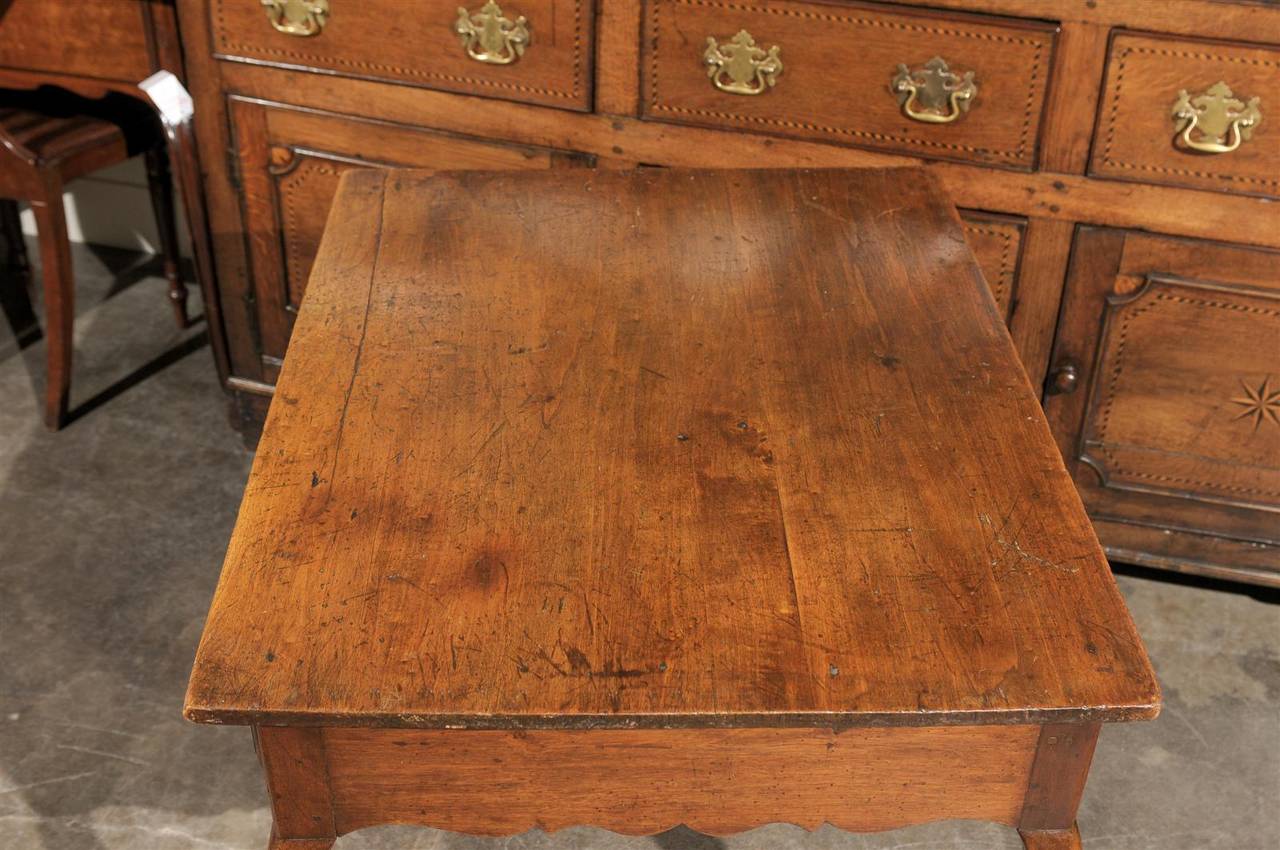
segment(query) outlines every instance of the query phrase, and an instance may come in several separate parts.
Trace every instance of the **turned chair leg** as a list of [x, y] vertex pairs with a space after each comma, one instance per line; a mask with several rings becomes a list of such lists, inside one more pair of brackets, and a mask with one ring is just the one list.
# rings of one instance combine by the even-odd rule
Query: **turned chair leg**
[[60, 186], [49, 187], [44, 200], [30, 203], [36, 224], [41, 255], [46, 324], [47, 370], [45, 420], [49, 430], [58, 430], [65, 424], [70, 393], [74, 327], [74, 280], [67, 224]]
[[181, 278], [179, 253], [171, 172], [167, 153], [162, 146], [148, 151], [145, 156], [153, 210], [156, 219], [162, 251], [164, 275], [170, 285], [168, 294], [179, 328], [186, 328], [190, 324], [187, 309], [187, 289]]

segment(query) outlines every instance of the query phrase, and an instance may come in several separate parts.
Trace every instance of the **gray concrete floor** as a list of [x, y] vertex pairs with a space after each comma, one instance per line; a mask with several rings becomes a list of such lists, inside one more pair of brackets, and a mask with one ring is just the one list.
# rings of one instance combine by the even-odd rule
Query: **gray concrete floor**
[[[0, 321], [0, 848], [7, 850], [265, 848], [269, 825], [262, 784], [246, 730], [190, 726], [179, 717], [187, 674], [251, 459], [227, 425], [208, 347], [201, 347], [201, 329], [180, 334], [172, 325], [162, 283], [112, 253], [76, 250], [80, 274], [74, 402], [97, 397], [96, 406], [58, 434], [44, 433], [39, 421], [43, 344], [19, 350], [7, 325]], [[1104, 729], [1080, 818], [1089, 850], [1276, 850], [1280, 838], [1280, 604], [1219, 587], [1198, 587], [1129, 574], [1119, 579], [1161, 677], [1167, 704], [1158, 721]], [[377, 848], [580, 850], [942, 850], [1020, 848], [1012, 829], [958, 821], [869, 836], [775, 825], [721, 841], [679, 829], [651, 838], [623, 838], [588, 828], [479, 840], [426, 829], [379, 828], [342, 838], [338, 849]]]

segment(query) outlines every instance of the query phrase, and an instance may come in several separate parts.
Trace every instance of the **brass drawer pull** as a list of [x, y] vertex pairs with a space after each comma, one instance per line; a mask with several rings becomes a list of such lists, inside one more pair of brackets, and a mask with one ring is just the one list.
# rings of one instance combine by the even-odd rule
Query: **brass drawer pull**
[[969, 71], [960, 76], [950, 70], [947, 62], [940, 57], [933, 57], [922, 68], [910, 69], [904, 64], [899, 64], [890, 89], [898, 95], [903, 113], [912, 120], [936, 124], [953, 122], [968, 110], [977, 93], [977, 86], [974, 80], [974, 72]]
[[779, 56], [780, 48], [776, 45], [770, 47], [767, 51], [757, 46], [752, 36], [745, 30], [741, 30], [726, 44], [720, 45], [715, 38], [709, 36], [703, 58], [708, 75], [717, 89], [727, 93], [743, 95], [760, 95], [776, 84], [777, 77], [784, 69]]
[[[1249, 139], [1255, 126], [1261, 122], [1260, 98], [1255, 96], [1246, 103], [1236, 98], [1226, 83], [1220, 81], [1199, 94], [1192, 96], [1185, 90], [1180, 91], [1171, 113], [1183, 145], [1194, 151], [1216, 154], [1232, 152], [1238, 148], [1243, 140]], [[1197, 137], [1191, 136], [1194, 129]]]
[[329, 0], [260, 0], [273, 27], [279, 32], [293, 36], [306, 37], [318, 35], [324, 28], [329, 12]]
[[513, 21], [505, 17], [502, 10], [494, 0], [488, 0], [478, 12], [472, 13], [459, 6], [454, 30], [460, 37], [469, 57], [480, 62], [499, 65], [511, 64], [523, 55], [524, 50], [531, 40], [525, 16], [519, 16]]

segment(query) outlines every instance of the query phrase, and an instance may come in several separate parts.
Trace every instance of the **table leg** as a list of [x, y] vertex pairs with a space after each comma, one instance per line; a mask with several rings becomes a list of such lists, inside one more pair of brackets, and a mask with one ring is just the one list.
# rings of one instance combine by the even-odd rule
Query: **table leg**
[[1081, 838], [1077, 828], [1074, 826], [1068, 830], [1052, 831], [1019, 831], [1026, 850], [1082, 850]]
[[328, 850], [336, 839], [327, 761], [321, 731], [313, 728], [255, 727], [255, 739], [266, 776], [266, 782], [272, 805], [273, 827], [267, 850]]
[[1085, 724], [1050, 724], [1042, 726], [1018, 828], [1026, 850], [1081, 850], [1081, 840], [1075, 821], [1101, 723]]

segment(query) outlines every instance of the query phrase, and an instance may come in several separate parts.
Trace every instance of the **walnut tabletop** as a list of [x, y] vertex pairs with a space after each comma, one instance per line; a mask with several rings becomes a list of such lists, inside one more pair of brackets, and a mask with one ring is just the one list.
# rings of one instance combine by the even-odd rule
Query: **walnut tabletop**
[[310, 282], [194, 666], [185, 716], [199, 722], [440, 728], [824, 727], [1075, 722], [1147, 718], [1158, 712], [1159, 690], [1138, 636], [950, 203], [922, 169], [844, 171], [354, 173], [344, 178]]

